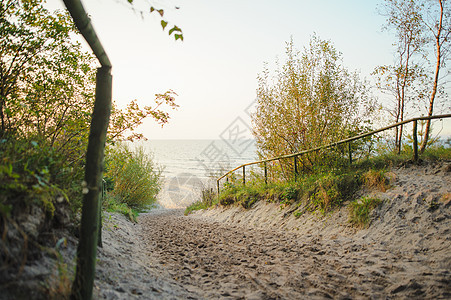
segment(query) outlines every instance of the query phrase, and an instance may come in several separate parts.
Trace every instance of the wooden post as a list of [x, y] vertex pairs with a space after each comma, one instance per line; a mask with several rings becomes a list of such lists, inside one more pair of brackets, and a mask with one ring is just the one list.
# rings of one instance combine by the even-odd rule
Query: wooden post
[[265, 181], [265, 185], [267, 185], [267, 162], [264, 162], [264, 171]]
[[77, 299], [88, 300], [92, 299], [92, 292], [95, 275], [95, 269], [97, 249], [101, 203], [100, 199], [104, 158], [104, 151], [107, 131], [111, 109], [112, 88], [111, 63], [102, 45], [80, 0], [64, 0], [64, 4], [72, 17], [77, 28], [89, 45], [95, 55], [101, 64], [101, 68], [97, 69], [96, 84], [96, 91], [94, 107], [91, 123], [87, 150], [86, 154], [85, 175], [85, 179], [87, 192], [83, 196], [83, 200], [79, 242], [77, 250], [76, 267], [76, 271], [71, 293], [71, 299]]
[[243, 166], [243, 185], [244, 187], [246, 182], [245, 177], [245, 166]]
[[297, 163], [297, 156], [292, 157], [294, 158], [294, 180], [296, 183], [297, 179], [298, 172]]
[[91, 124], [86, 158], [85, 175], [85, 180], [87, 187], [87, 193], [84, 194], [83, 201], [80, 234], [80, 238], [77, 251], [77, 264], [75, 278], [72, 288], [71, 299], [92, 299], [92, 294], [93, 284], [95, 276], [95, 271], [99, 226], [99, 220], [101, 205], [101, 200], [102, 179], [104, 156], [104, 149], [111, 108], [112, 84], [111, 67], [102, 67], [97, 70], [96, 93], [94, 108]]
[[219, 199], [220, 188], [220, 184], [218, 179], [217, 181], [217, 185], [218, 199]]
[[418, 147], [417, 130], [417, 120], [414, 120], [413, 123], [413, 146], [414, 158], [413, 158], [416, 163], [418, 160]]
[[352, 155], [351, 146], [351, 142], [348, 142], [348, 146], [349, 158], [349, 164], [352, 165]]

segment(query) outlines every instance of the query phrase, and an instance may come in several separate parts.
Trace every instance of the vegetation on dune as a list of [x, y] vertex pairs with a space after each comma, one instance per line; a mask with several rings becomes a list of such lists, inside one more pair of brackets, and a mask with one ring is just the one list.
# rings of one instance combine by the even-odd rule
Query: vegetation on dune
[[126, 144], [118, 144], [108, 149], [105, 165], [106, 170], [105, 174], [106, 190], [106, 196], [103, 204], [106, 209], [112, 211], [120, 211], [130, 218], [135, 219], [137, 212], [150, 208], [156, 202], [156, 198], [161, 186], [161, 169], [152, 160], [152, 158], [141, 145], [132, 149]]
[[[238, 205], [246, 209], [251, 208], [253, 204], [259, 201], [279, 204], [281, 208], [290, 208], [289, 212], [298, 218], [307, 212], [318, 213], [321, 217], [339, 208], [345, 206], [349, 207], [349, 222], [355, 227], [365, 227], [369, 225], [371, 211], [383, 202], [379, 198], [360, 196], [362, 188], [368, 192], [386, 192], [390, 187], [390, 176], [387, 170], [392, 167], [412, 162], [411, 160], [412, 154], [411, 149], [399, 154], [391, 152], [381, 152], [369, 158], [356, 162], [351, 165], [347, 164], [337, 165], [333, 169], [329, 168], [329, 162], [323, 167], [318, 166], [314, 172], [299, 174], [296, 181], [292, 180], [287, 181], [283, 180], [265, 183], [263, 174], [256, 174], [243, 185], [242, 178], [235, 176], [230, 176], [228, 181], [224, 185], [219, 195], [210, 192], [199, 201], [191, 205], [185, 210], [185, 214], [198, 210], [216, 206], [229, 206]], [[422, 156], [423, 161], [432, 161], [451, 160], [451, 150], [450, 146], [437, 144], [428, 148]]]

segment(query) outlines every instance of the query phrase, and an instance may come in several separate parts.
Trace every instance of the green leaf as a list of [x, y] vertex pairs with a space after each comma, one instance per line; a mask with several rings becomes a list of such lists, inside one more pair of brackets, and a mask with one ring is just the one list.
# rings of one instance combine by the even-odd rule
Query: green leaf
[[175, 39], [176, 40], [181, 39], [183, 42], [183, 35], [181, 34], [176, 34], [174, 35]]
[[171, 35], [174, 31], [181, 32], [181, 29], [179, 27], [175, 26], [169, 31], [169, 35]]
[[163, 29], [164, 30], [168, 23], [169, 22], [164, 21], [166, 20], [161, 20], [161, 25]]
[[164, 10], [162, 9], [157, 9], [152, 6], [151, 5], [150, 12], [151, 14], [153, 11], [157, 11], [160, 15], [162, 18], [164, 15]]

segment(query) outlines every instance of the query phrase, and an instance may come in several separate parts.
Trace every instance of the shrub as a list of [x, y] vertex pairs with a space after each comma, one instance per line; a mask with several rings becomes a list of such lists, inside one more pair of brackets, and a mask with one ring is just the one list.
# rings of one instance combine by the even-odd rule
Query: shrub
[[113, 190], [108, 191], [109, 196], [114, 196], [120, 203], [124, 203], [129, 207], [135, 209], [145, 209], [152, 204], [156, 202], [156, 197], [161, 187], [161, 170], [152, 160], [152, 156], [145, 152], [142, 146], [137, 147], [132, 150], [125, 144], [120, 144], [115, 147], [108, 150], [106, 158], [106, 174], [105, 172], [106, 181], [112, 183]]
[[379, 170], [371, 169], [364, 173], [363, 176], [364, 185], [370, 188], [376, 188], [383, 192], [385, 192], [389, 187], [389, 180], [386, 178], [384, 170]]
[[368, 225], [370, 212], [379, 205], [382, 201], [377, 198], [364, 197], [362, 198], [351, 202], [350, 207], [350, 215], [349, 219], [350, 223], [358, 227], [365, 227]]
[[359, 187], [360, 183], [359, 176], [356, 174], [343, 174], [337, 175], [329, 173], [318, 179], [314, 186], [316, 186], [315, 191], [310, 198], [312, 204], [312, 208], [318, 210], [323, 214], [332, 208], [339, 205], [350, 198]]

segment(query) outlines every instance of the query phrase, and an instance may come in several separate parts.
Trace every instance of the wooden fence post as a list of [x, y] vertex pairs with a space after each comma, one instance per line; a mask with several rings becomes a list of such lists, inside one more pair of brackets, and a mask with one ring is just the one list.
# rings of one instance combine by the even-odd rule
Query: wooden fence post
[[245, 177], [245, 166], [243, 166], [243, 185], [244, 187], [246, 182]]
[[416, 163], [418, 160], [418, 147], [417, 130], [417, 120], [414, 120], [413, 123], [413, 146], [414, 158], [413, 158]]
[[267, 162], [264, 162], [264, 171], [265, 181], [265, 185], [267, 185]]
[[219, 180], [217, 180], [217, 184], [218, 198], [219, 200], [220, 189], [220, 185]]
[[99, 221], [101, 205], [102, 174], [103, 170], [104, 154], [104, 149], [111, 107], [112, 85], [111, 67], [102, 67], [97, 70], [96, 97], [93, 111], [86, 157], [85, 176], [85, 181], [87, 185], [87, 192], [83, 198], [82, 213], [80, 231], [80, 238], [77, 251], [77, 264], [75, 277], [72, 289], [72, 299], [91, 299], [94, 280], [99, 228]]
[[349, 164], [352, 165], [352, 153], [351, 146], [351, 142], [348, 142], [348, 146], [349, 158]]
[[297, 163], [297, 156], [292, 157], [294, 158], [294, 180], [296, 183], [297, 179], [298, 172]]

